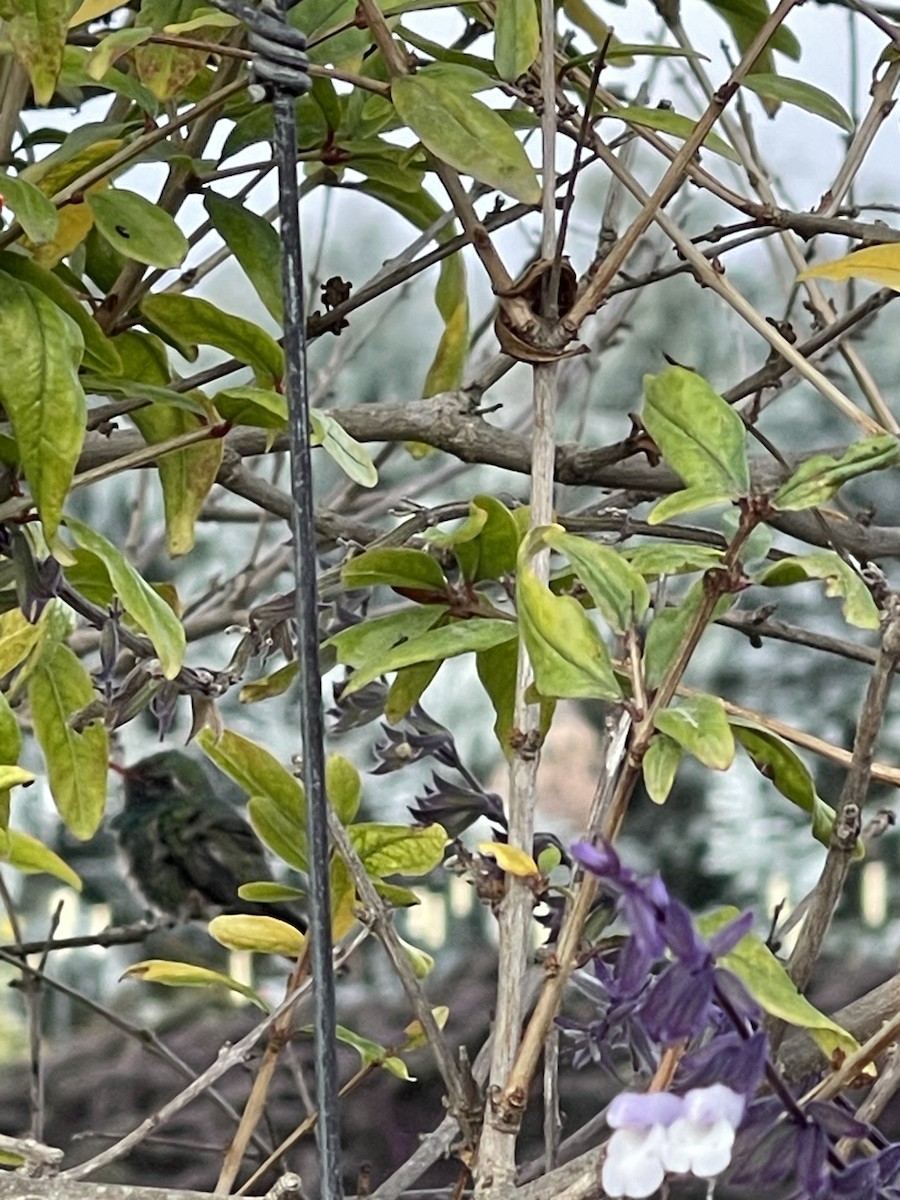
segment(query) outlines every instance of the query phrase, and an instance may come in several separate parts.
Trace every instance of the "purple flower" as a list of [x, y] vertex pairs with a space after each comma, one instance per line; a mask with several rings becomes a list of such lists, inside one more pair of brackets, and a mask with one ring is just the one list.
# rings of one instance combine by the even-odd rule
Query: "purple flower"
[[603, 842], [599, 846], [582, 840], [571, 847], [573, 856], [587, 869], [600, 879], [604, 887], [616, 897], [616, 909], [629, 925], [634, 949], [633, 970], [642, 974], [653, 961], [661, 956], [666, 945], [661, 926], [671, 898], [658, 874], [644, 881], [639, 880], [634, 872], [624, 866], [611, 844]]

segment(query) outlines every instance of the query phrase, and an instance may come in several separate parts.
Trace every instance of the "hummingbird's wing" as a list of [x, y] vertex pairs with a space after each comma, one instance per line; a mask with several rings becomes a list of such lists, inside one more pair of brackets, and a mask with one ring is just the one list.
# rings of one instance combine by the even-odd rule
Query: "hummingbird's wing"
[[184, 820], [185, 813], [160, 814], [159, 832], [169, 857], [179, 868], [192, 889], [210, 906], [232, 907], [241, 903], [237, 893], [239, 886], [245, 883], [270, 879], [270, 872], [261, 846], [252, 829], [239, 813], [223, 801], [197, 808]]

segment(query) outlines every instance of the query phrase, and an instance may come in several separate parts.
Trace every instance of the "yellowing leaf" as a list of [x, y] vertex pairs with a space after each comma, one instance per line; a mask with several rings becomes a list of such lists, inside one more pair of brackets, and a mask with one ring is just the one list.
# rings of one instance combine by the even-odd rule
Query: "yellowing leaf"
[[506, 873], [523, 878], [535, 877], [540, 874], [538, 867], [532, 856], [520, 848], [503, 843], [483, 842], [478, 847], [480, 853], [488, 857], [492, 857]]
[[266, 1011], [267, 1006], [253, 989], [229, 976], [209, 969], [184, 962], [155, 959], [136, 962], [124, 972], [120, 979], [132, 978], [173, 987], [183, 986], [192, 987], [224, 987], [239, 993], [251, 1000], [258, 1007]]
[[302, 952], [306, 941], [305, 935], [286, 922], [273, 917], [236, 914], [226, 914], [213, 918], [208, 925], [208, 931], [215, 940], [230, 949], [263, 953], [280, 954], [296, 957]]
[[798, 281], [814, 278], [824, 278], [840, 281], [852, 278], [859, 278], [900, 292], [900, 243], [887, 243], [862, 249], [835, 260], [807, 268], [797, 275]]
[[18, 830], [0, 830], [0, 860], [25, 873], [48, 873], [77, 890], [81, 891], [82, 883], [78, 874], [53, 851], [35, 838]]

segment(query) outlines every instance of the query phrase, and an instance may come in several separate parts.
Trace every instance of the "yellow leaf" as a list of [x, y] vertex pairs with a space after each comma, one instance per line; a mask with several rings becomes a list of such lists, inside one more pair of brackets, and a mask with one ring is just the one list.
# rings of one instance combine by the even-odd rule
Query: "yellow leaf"
[[[402, 1048], [407, 1051], [418, 1048], [427, 1044], [427, 1037], [420, 1021], [415, 1019], [403, 1029], [408, 1039]], [[432, 1014], [439, 1029], [443, 1029], [449, 1016], [449, 1008], [445, 1006], [437, 1006], [432, 1009]]]
[[34, 248], [33, 253], [34, 261], [40, 266], [49, 270], [58, 265], [60, 261], [72, 252], [85, 240], [93, 224], [93, 216], [87, 203], [74, 203], [63, 207], [59, 214], [59, 221], [56, 232], [52, 239]]
[[534, 877], [540, 874], [538, 867], [531, 855], [516, 847], [510, 846], [504, 843], [486, 842], [479, 844], [478, 849], [483, 855], [494, 858], [500, 867], [509, 874], [524, 878]]
[[806, 269], [797, 275], [798, 281], [814, 278], [824, 278], [841, 281], [851, 278], [861, 278], [876, 284], [900, 291], [900, 243], [888, 243], [859, 250], [836, 260]]
[[266, 1006], [252, 988], [224, 974], [189, 963], [157, 959], [139, 961], [127, 969], [119, 979], [134, 978], [167, 986], [178, 986], [201, 987], [221, 986], [240, 993], [248, 998], [259, 1007], [265, 1010]]
[[229, 949], [274, 954], [282, 954], [296, 957], [302, 952], [306, 940], [305, 935], [286, 922], [273, 917], [235, 914], [218, 916], [208, 923], [208, 931], [213, 938]]
[[83, 0], [69, 21], [69, 28], [97, 20], [118, 8], [123, 7], [122, 0]]

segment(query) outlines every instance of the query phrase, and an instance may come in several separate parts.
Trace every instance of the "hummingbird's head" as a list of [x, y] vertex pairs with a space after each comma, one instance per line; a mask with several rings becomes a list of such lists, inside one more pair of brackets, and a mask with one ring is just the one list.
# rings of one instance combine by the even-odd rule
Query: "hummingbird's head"
[[126, 807], [132, 804], [147, 805], [171, 801], [179, 797], [202, 797], [209, 789], [210, 783], [200, 764], [186, 754], [176, 750], [159, 752], [128, 767], [112, 766], [124, 777]]

